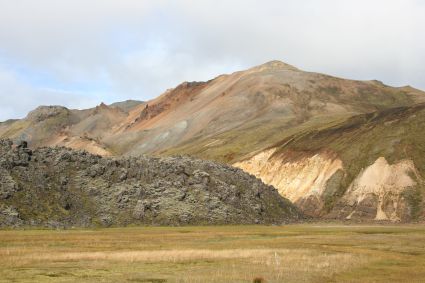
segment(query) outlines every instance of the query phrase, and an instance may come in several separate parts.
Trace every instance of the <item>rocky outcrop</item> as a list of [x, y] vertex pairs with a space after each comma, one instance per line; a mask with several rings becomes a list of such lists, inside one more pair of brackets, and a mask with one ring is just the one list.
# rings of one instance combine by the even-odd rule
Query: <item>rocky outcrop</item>
[[207, 161], [196, 160], [186, 157], [177, 157], [157, 158], [144, 156], [115, 159], [105, 158], [80, 151], [63, 148], [40, 148], [32, 151], [22, 146], [13, 147], [11, 142], [3, 140], [0, 144], [0, 226], [47, 226], [52, 227], [85, 226], [118, 226], [134, 224], [147, 225], [223, 224], [283, 223], [301, 219], [300, 213], [289, 201], [281, 197], [276, 189], [263, 183], [258, 179], [236, 168]]
[[32, 111], [28, 114], [27, 119], [32, 121], [35, 122], [41, 122], [47, 119], [49, 119], [55, 117], [59, 115], [69, 115], [70, 111], [66, 108], [61, 106], [41, 106], [36, 109]]
[[[283, 154], [275, 155], [276, 147], [259, 153], [251, 158], [233, 165], [260, 178], [266, 183], [275, 186], [281, 195], [287, 198], [297, 205], [303, 213], [313, 217], [319, 217], [350, 220], [408, 221], [414, 218], [415, 205], [420, 205], [421, 200], [418, 194], [418, 200], [412, 199], [418, 186], [422, 179], [412, 160], [402, 160], [390, 165], [384, 157], [378, 158], [374, 163], [358, 173], [355, 179], [345, 189], [341, 181], [346, 174], [342, 161], [334, 154], [321, 152], [313, 155], [302, 153], [287, 152]], [[326, 202], [328, 198], [337, 198], [335, 204], [330, 211], [326, 211]], [[338, 198], [338, 192], [344, 193]]]
[[300, 153], [288, 152], [284, 155], [272, 156], [276, 151], [276, 147], [259, 153], [251, 158], [233, 165], [260, 178], [266, 183], [276, 187], [281, 195], [289, 199], [308, 215], [313, 216], [319, 216], [323, 210], [324, 204], [324, 195], [329, 181], [338, 171], [343, 169], [342, 161], [334, 154], [327, 152], [320, 152], [315, 154], [307, 153]]
[[363, 219], [386, 220], [395, 221], [408, 220], [410, 215], [409, 206], [406, 195], [413, 188], [417, 186], [417, 181], [420, 177], [412, 161], [410, 160], [403, 160], [390, 165], [384, 157], [380, 157], [371, 165], [361, 172], [351, 184], [344, 195], [339, 201], [331, 214], [348, 219]]

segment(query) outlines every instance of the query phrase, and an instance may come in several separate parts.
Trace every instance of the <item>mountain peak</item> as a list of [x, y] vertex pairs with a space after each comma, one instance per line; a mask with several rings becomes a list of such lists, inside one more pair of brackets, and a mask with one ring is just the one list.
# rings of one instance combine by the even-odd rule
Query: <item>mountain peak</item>
[[33, 121], [40, 122], [53, 117], [57, 116], [61, 114], [66, 114], [70, 111], [68, 109], [62, 106], [52, 105], [54, 106], [40, 106], [38, 107], [34, 110], [28, 113], [27, 118], [28, 119]]
[[111, 107], [110, 107], [103, 102], [102, 102], [97, 106], [95, 108], [95, 112], [97, 112], [103, 110], [109, 110], [113, 108]]
[[299, 69], [293, 66], [278, 60], [273, 60], [257, 66], [251, 69], [252, 70], [256, 70], [260, 71], [267, 70], [291, 70], [295, 71], [299, 70]]

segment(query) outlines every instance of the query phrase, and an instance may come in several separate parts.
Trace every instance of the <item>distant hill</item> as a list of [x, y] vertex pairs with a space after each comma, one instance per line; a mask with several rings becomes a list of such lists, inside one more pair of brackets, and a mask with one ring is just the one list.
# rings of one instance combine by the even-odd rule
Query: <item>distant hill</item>
[[135, 107], [140, 105], [144, 103], [143, 101], [133, 100], [125, 100], [127, 101], [117, 102], [110, 105], [112, 107], [117, 107], [126, 112], [128, 112]]

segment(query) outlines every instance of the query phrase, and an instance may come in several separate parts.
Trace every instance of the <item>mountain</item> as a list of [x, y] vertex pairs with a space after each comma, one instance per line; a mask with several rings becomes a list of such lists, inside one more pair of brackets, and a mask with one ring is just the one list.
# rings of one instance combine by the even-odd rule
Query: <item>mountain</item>
[[106, 155], [131, 155], [143, 153], [172, 154], [181, 152], [230, 163], [237, 161], [244, 155], [271, 145], [285, 137], [288, 131], [296, 132], [303, 128], [324, 125], [335, 120], [363, 113], [368, 113], [387, 108], [411, 105], [425, 100], [423, 93], [410, 87], [393, 88], [376, 81], [352, 81], [315, 73], [305, 72], [287, 64], [277, 61], [274, 61], [243, 71], [221, 76], [207, 82], [187, 82], [167, 91], [156, 99], [143, 103], [131, 103], [106, 105], [102, 104], [95, 108], [86, 110], [71, 110], [61, 107], [40, 107], [32, 112], [24, 119], [0, 126], [0, 137], [16, 140], [26, 139], [31, 147], [58, 145], [79, 149], [86, 149], [92, 153]]
[[127, 119], [129, 111], [143, 102], [135, 101], [127, 101], [113, 104], [109, 106], [103, 103], [94, 108], [85, 110], [71, 110], [61, 106], [41, 106], [29, 113], [26, 118], [3, 123], [0, 124], [0, 136], [14, 139], [15, 141], [26, 140], [33, 147], [61, 145], [76, 149], [84, 149], [94, 154], [99, 154], [107, 156], [111, 155], [111, 151], [102, 143], [102, 139]]
[[274, 223], [279, 224], [297, 220], [302, 217], [294, 205], [279, 195], [275, 188], [266, 185], [259, 180], [236, 168], [207, 161], [196, 160], [185, 157], [161, 158], [144, 157], [112, 159], [89, 154], [84, 151], [77, 151], [60, 147], [29, 150], [24, 143], [13, 146], [11, 141], [0, 139], [0, 227], [21, 226], [40, 226], [57, 227], [124, 226], [132, 224], [158, 225], [219, 224], [253, 224], [258, 223], [269, 224]]
[[[378, 81], [354, 81], [301, 70], [277, 60], [247, 70], [219, 76], [207, 82], [185, 82], [152, 100], [124, 107], [101, 105], [95, 108], [81, 111], [55, 107], [42, 107], [29, 114], [25, 119], [0, 124], [0, 137], [21, 140], [28, 140], [31, 147], [60, 145], [108, 156], [136, 156], [145, 153], [164, 156], [185, 154], [204, 159], [219, 161], [237, 166], [275, 186], [281, 194], [294, 202], [306, 213], [316, 217], [401, 220], [406, 221], [423, 218], [421, 182], [420, 175], [425, 174], [423, 165], [416, 155], [425, 153], [416, 146], [422, 138], [421, 134], [419, 109], [425, 101], [425, 93], [409, 86], [401, 87], [389, 87]], [[409, 168], [403, 176], [408, 175], [410, 179], [402, 184], [392, 181], [380, 181], [364, 184], [361, 177], [376, 167], [376, 176], [385, 173], [391, 175], [401, 168]], [[377, 120], [369, 117], [384, 117], [418, 110], [413, 116], [406, 115], [418, 128], [400, 127], [397, 132], [394, 124], [382, 118]], [[383, 183], [390, 182], [397, 190], [388, 189], [386, 184], [383, 190], [400, 197], [404, 201], [393, 201], [393, 206], [385, 204], [389, 200], [376, 191]], [[356, 199], [346, 195], [357, 187], [364, 187], [374, 198]], [[392, 156], [389, 151], [375, 150], [388, 147], [398, 154]], [[373, 132], [379, 127], [386, 128], [384, 133]], [[401, 150], [402, 146], [417, 149], [413, 151]], [[409, 140], [403, 133], [412, 131]], [[348, 209], [344, 202], [350, 204], [353, 209]], [[407, 119], [401, 114], [400, 122]], [[363, 136], [364, 140], [357, 137], [360, 132]], [[320, 139], [314, 135], [321, 132]], [[349, 151], [352, 146], [358, 151]]]

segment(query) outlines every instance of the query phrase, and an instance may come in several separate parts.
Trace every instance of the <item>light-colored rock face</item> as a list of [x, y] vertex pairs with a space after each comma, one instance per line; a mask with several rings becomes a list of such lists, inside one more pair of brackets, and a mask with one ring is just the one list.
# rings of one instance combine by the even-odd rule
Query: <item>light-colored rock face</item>
[[[233, 165], [262, 179], [262, 181], [277, 188], [280, 194], [298, 205], [301, 210], [312, 216], [318, 216], [323, 215], [324, 197], [330, 180], [339, 170], [344, 171], [343, 162], [334, 155], [325, 153], [318, 153], [314, 155], [291, 158], [290, 153], [274, 156], [277, 149], [273, 148], [259, 153], [251, 158]], [[408, 205], [403, 195], [406, 190], [415, 187], [417, 183], [414, 179], [420, 179], [412, 160], [403, 160], [391, 165], [381, 156], [372, 165], [361, 171], [345, 191], [345, 193], [338, 201], [332, 217], [351, 219], [365, 219], [401, 221], [406, 213]]]
[[338, 170], [343, 169], [343, 165], [340, 159], [332, 157], [325, 153], [319, 153], [312, 156], [306, 156], [293, 160], [285, 161], [285, 157], [271, 157], [276, 149], [271, 149], [260, 153], [248, 160], [233, 164], [238, 167], [262, 179], [262, 181], [277, 188], [280, 194], [295, 203], [298, 203], [313, 197], [320, 203], [320, 198], [325, 191], [327, 182]]
[[362, 204], [367, 198], [371, 198], [377, 201], [375, 220], [386, 220], [399, 221], [402, 207], [405, 205], [402, 193], [406, 190], [416, 185], [416, 181], [413, 180], [411, 176], [418, 176], [414, 165], [411, 160], [403, 160], [391, 165], [387, 161], [384, 157], [380, 157], [371, 165], [361, 172], [349, 187], [342, 199], [342, 202], [345, 202], [353, 208], [347, 219], [353, 218], [358, 212], [358, 206]]

